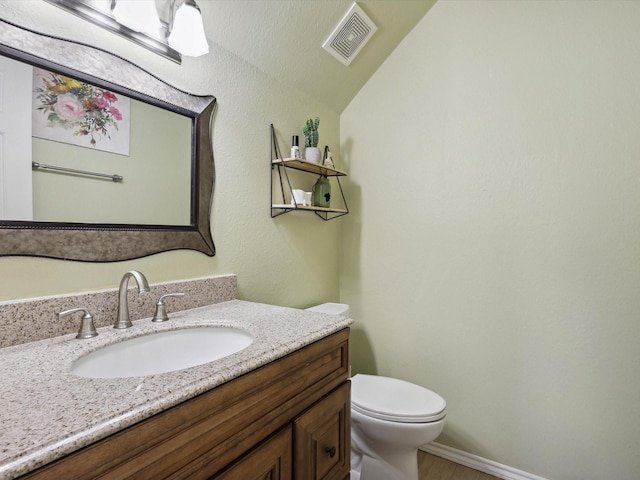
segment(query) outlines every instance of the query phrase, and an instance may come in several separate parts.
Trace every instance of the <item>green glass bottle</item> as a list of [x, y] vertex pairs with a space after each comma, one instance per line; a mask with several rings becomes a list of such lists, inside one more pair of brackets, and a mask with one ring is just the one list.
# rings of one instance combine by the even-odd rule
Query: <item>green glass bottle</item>
[[331, 192], [331, 187], [329, 179], [325, 176], [320, 176], [316, 183], [314, 185], [312, 191], [312, 198], [313, 206], [329, 208], [330, 204]]

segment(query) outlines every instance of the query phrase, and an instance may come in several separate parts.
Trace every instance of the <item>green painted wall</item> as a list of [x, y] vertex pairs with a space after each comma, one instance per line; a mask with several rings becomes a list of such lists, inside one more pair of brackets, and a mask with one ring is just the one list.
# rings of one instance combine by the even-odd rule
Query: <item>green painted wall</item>
[[640, 1], [483, 1], [438, 1], [341, 115], [341, 149], [350, 173], [349, 197], [354, 211], [344, 222], [340, 300], [350, 303], [355, 320], [353, 369], [400, 377], [434, 389], [447, 400], [449, 415], [440, 442], [549, 479], [640, 479], [640, 179]]

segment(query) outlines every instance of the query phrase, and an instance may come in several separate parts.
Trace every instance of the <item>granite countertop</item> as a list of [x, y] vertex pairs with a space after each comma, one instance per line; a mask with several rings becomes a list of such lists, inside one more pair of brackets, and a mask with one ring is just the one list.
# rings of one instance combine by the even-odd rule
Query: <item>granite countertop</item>
[[[149, 318], [133, 322], [134, 326], [124, 331], [106, 327], [98, 328], [99, 336], [86, 340], [79, 340], [72, 334], [0, 349], [0, 366], [2, 377], [0, 396], [0, 479], [13, 479], [228, 381], [349, 326], [352, 321], [345, 317], [243, 301], [235, 300], [169, 314], [170, 321], [154, 324]], [[73, 361], [83, 355], [110, 343], [148, 333], [200, 325], [211, 325], [243, 328], [254, 336], [253, 344], [241, 351], [210, 363], [178, 371], [141, 377], [106, 379], [81, 378], [72, 374], [70, 369]]]

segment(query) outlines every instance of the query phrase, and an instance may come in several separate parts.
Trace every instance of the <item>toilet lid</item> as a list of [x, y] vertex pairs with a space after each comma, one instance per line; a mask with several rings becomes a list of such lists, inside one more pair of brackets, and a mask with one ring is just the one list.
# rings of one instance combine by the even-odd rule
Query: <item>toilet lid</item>
[[351, 401], [353, 409], [365, 415], [383, 420], [410, 423], [425, 423], [439, 420], [445, 417], [446, 402], [441, 396], [423, 387], [398, 379], [372, 375], [358, 374], [351, 378]]

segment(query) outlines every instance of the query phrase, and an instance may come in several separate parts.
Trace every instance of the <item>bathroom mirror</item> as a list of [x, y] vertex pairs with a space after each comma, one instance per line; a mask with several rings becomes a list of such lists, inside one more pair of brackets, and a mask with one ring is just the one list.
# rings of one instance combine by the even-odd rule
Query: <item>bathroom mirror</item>
[[[0, 255], [37, 256], [81, 261], [106, 262], [136, 258], [174, 249], [192, 249], [211, 256], [216, 253], [210, 230], [210, 216], [214, 177], [211, 125], [216, 104], [215, 97], [191, 95], [170, 86], [130, 62], [97, 48], [41, 34], [0, 20], [0, 57], [38, 69], [41, 75], [58, 75], [63, 79], [107, 92], [131, 102], [130, 150], [123, 154], [96, 152], [92, 146], [63, 145], [57, 142], [36, 145], [43, 140], [33, 138], [33, 155], [46, 153], [47, 158], [20, 159], [21, 164], [49, 164], [48, 158], [82, 173], [34, 168], [32, 172], [34, 208], [34, 217], [3, 215], [0, 221]], [[97, 173], [120, 174], [110, 168], [119, 162], [125, 170], [121, 180], [92, 176]], [[11, 181], [0, 177], [0, 208], [11, 190]], [[0, 168], [15, 162], [8, 149], [0, 149]], [[43, 195], [40, 185], [43, 177], [52, 182]], [[0, 90], [9, 88], [4, 74], [0, 73]], [[5, 134], [0, 125], [0, 140], [5, 143]], [[148, 143], [139, 141], [144, 132]], [[108, 205], [117, 205], [110, 212]], [[45, 216], [45, 205], [50, 211]]]

